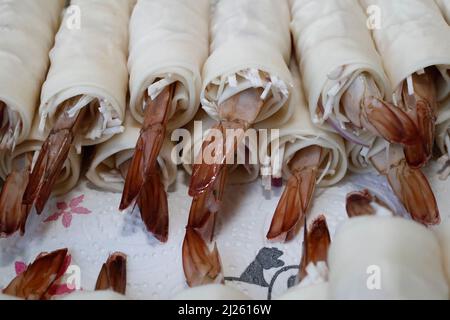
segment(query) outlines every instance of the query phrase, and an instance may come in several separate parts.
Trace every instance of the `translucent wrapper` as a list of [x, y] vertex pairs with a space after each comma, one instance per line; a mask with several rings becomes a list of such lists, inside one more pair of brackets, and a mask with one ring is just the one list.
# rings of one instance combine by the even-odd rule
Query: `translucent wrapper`
[[[89, 180], [98, 188], [112, 192], [120, 193], [123, 191], [125, 180], [121, 174], [120, 166], [126, 162], [132, 159], [140, 133], [140, 125], [128, 114], [125, 125], [125, 131], [121, 134], [115, 136], [108, 141], [97, 146], [95, 151], [95, 155], [89, 170], [86, 175]], [[167, 188], [175, 182], [176, 178], [177, 168], [171, 157], [171, 153], [173, 149], [173, 145], [168, 138], [166, 138], [162, 149], [158, 159], [158, 163], [161, 170], [161, 177], [163, 183]]]
[[[364, 73], [369, 75], [376, 83], [381, 95], [390, 94], [389, 81], [384, 71], [381, 59], [377, 52], [369, 30], [366, 24], [366, 17], [358, 1], [350, 0], [339, 0], [333, 1], [319, 0], [291, 0], [293, 19], [291, 27], [293, 33], [297, 56], [299, 62], [311, 115], [314, 123], [322, 125], [327, 129], [335, 131], [326, 121], [331, 119], [343, 128], [350, 120], [341, 112], [340, 103], [343, 94], [356, 77]], [[323, 107], [323, 111], [319, 110], [320, 101]]]
[[[42, 90], [41, 104], [39, 112], [40, 120], [39, 130], [44, 132], [53, 127], [60, 105], [69, 99], [78, 96], [84, 97], [70, 110], [73, 115], [82, 108], [88, 108], [91, 116], [80, 130], [84, 133], [76, 138], [76, 143], [81, 146], [94, 145], [107, 140], [116, 134], [121, 132], [125, 114], [126, 99], [128, 84], [127, 58], [128, 52], [128, 24], [134, 0], [72, 0], [70, 8], [65, 13], [62, 25], [56, 37], [56, 43], [50, 54], [51, 66], [47, 79]], [[80, 19], [77, 24], [76, 16]]]
[[[347, 171], [347, 159], [344, 142], [341, 137], [333, 133], [328, 132], [313, 125], [305, 98], [299, 72], [296, 63], [293, 58], [290, 65], [294, 85], [290, 101], [290, 109], [294, 110], [294, 113], [290, 120], [279, 129], [279, 137], [269, 134], [267, 139], [260, 139], [260, 156], [263, 163], [268, 159], [270, 159], [272, 174], [275, 178], [283, 177], [287, 180], [291, 174], [289, 167], [289, 163], [298, 151], [317, 144], [330, 152], [330, 156], [326, 165], [322, 170], [320, 182], [320, 186], [330, 186], [340, 181], [345, 175]], [[277, 115], [276, 116], [263, 123], [271, 122], [278, 123]], [[267, 127], [273, 127], [270, 123]]]
[[144, 119], [144, 98], [147, 94], [154, 99], [167, 86], [176, 83], [176, 88], [170, 111], [169, 130], [179, 128], [185, 125], [194, 118], [198, 110], [200, 102], [201, 81], [201, 70], [209, 52], [209, 0], [200, 0], [193, 2], [189, 0], [141, 0], [136, 4], [130, 23], [130, 48], [129, 67], [131, 75], [130, 82], [131, 101], [130, 105], [131, 113], [136, 120], [142, 123]]
[[[46, 137], [38, 131], [38, 119], [36, 118], [29, 137], [26, 141], [16, 147], [12, 154], [0, 153], [0, 177], [4, 180], [10, 173], [13, 167], [13, 161], [19, 158], [23, 155], [29, 153], [36, 159], [36, 154], [40, 151]], [[75, 148], [71, 148], [68, 157], [65, 162], [59, 176], [53, 189], [53, 195], [58, 196], [66, 194], [74, 188], [79, 181], [81, 169], [81, 156], [76, 152]]]
[[421, 225], [402, 218], [360, 217], [351, 219], [340, 227], [330, 249], [328, 262], [330, 270], [329, 289], [331, 299], [370, 299], [404, 299], [408, 300], [425, 299], [448, 299], [449, 291], [444, 272], [438, 240], [432, 231]]
[[[375, 6], [380, 9], [382, 25], [380, 29], [373, 30], [373, 35], [379, 51], [383, 58], [386, 69], [394, 89], [400, 86], [411, 75], [433, 65], [439, 70], [440, 76], [437, 80], [438, 98], [440, 107], [437, 124], [437, 143], [444, 155], [450, 153], [448, 148], [450, 144], [448, 131], [450, 118], [450, 29], [438, 7], [434, 1], [424, 0], [400, 0], [396, 1], [384, 0], [361, 0], [364, 7]], [[441, 1], [443, 8], [448, 7], [448, 1]]]
[[438, 99], [441, 103], [450, 96], [450, 76], [447, 71], [450, 67], [450, 32], [448, 26], [435, 2], [427, 0], [400, 0], [396, 1], [384, 0], [360, 0], [364, 8], [374, 6], [380, 10], [381, 18], [381, 27], [373, 29], [373, 37], [384, 62], [385, 68], [394, 89], [400, 85], [411, 75], [428, 67], [437, 66], [442, 76], [438, 82]]
[[[441, 108], [437, 123], [438, 123], [437, 132], [437, 144], [443, 154], [448, 156], [450, 159], [450, 96], [445, 101], [441, 102]], [[448, 24], [450, 25], [450, 0], [436, 0], [436, 2], [439, 6]], [[448, 31], [450, 33], [450, 26]]]
[[450, 1], [448, 0], [435, 0], [438, 5], [440, 8], [442, 13], [448, 24], [450, 24]]
[[27, 0], [18, 1], [0, 0], [0, 71], [0, 101], [8, 107], [1, 111], [3, 119], [1, 124], [2, 130], [0, 138], [0, 145], [11, 147], [24, 141], [30, 133], [33, 119], [39, 103], [40, 90], [48, 69], [49, 61], [48, 54], [54, 42], [54, 37], [60, 21], [60, 17], [65, 3], [65, 0], [45, 0], [41, 1]]
[[223, 285], [207, 285], [199, 287], [186, 290], [176, 295], [173, 300], [208, 300], [212, 301], [217, 300], [252, 300], [248, 296], [233, 288]]
[[[181, 161], [184, 168], [189, 174], [192, 174], [192, 165], [194, 164], [200, 153], [203, 142], [208, 136], [209, 130], [217, 123], [204, 112], [200, 111], [192, 123], [188, 125], [187, 129], [190, 133], [190, 139], [183, 142], [183, 147]], [[243, 164], [244, 161], [238, 162], [237, 160], [235, 164], [229, 164], [227, 181], [232, 184], [245, 184], [254, 181], [258, 178], [260, 169], [258, 158], [258, 149], [257, 142], [252, 139], [245, 139], [245, 146], [249, 152], [249, 156], [248, 158], [253, 160], [252, 164], [246, 165]]]
[[[288, 101], [291, 90], [291, 77], [287, 66], [291, 55], [291, 39], [289, 29], [290, 14], [287, 0], [274, 1], [270, 0], [228, 0], [226, 1], [217, 1], [212, 11], [211, 30], [211, 54], [206, 63], [203, 70], [203, 90], [201, 96], [201, 101], [204, 109], [212, 118], [219, 119], [218, 106], [229, 98], [250, 88], [260, 88], [264, 90], [262, 97], [265, 102], [263, 108], [256, 121], [259, 122], [268, 119], [283, 108], [289, 108]], [[287, 121], [293, 111], [286, 113], [286, 117], [280, 120]]]

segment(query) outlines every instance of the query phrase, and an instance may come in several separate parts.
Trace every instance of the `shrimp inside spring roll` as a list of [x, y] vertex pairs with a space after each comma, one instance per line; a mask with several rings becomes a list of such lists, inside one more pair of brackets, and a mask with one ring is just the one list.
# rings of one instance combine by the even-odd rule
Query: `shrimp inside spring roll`
[[137, 140], [136, 147], [124, 185], [120, 209], [125, 210], [133, 204], [145, 187], [149, 184], [148, 177], [154, 173], [157, 160], [163, 146], [164, 138], [167, 132], [185, 125], [193, 119], [199, 107], [201, 84], [201, 69], [208, 54], [209, 0], [201, 0], [194, 2], [187, 0], [143, 0], [138, 2], [132, 15], [130, 32], [131, 36], [129, 66], [131, 74], [130, 85], [131, 98], [130, 111], [134, 118], [142, 124], [142, 130]]
[[[56, 37], [55, 45], [50, 54], [51, 65], [46, 81], [43, 86], [39, 118], [39, 131], [47, 136], [32, 172], [23, 199], [24, 204], [35, 207], [38, 213], [41, 213], [51, 193], [55, 180], [70, 149], [75, 146], [78, 153], [82, 153], [82, 147], [96, 144], [106, 141], [123, 130], [128, 82], [127, 57], [128, 53], [128, 26], [133, 0], [73, 0], [65, 13], [62, 25]], [[78, 24], [73, 21], [75, 13], [81, 19]]]
[[[122, 193], [128, 173], [133, 167], [132, 159], [135, 152], [135, 144], [140, 134], [140, 125], [129, 114], [126, 120], [124, 133], [117, 135], [107, 142], [96, 147], [94, 158], [86, 177], [96, 186], [107, 191]], [[148, 181], [138, 194], [137, 205], [140, 210], [141, 216], [149, 232], [153, 233], [157, 238], [163, 242], [167, 241], [168, 233], [168, 215], [167, 188], [175, 182], [177, 173], [177, 168], [175, 162], [172, 158], [173, 145], [168, 138], [164, 138], [162, 148], [158, 158], [156, 167], [150, 176], [147, 177]]]
[[[291, 70], [294, 81], [294, 86], [290, 102], [294, 114], [288, 123], [284, 125], [277, 131], [269, 130], [268, 139], [260, 139], [260, 156], [263, 163], [262, 173], [265, 186], [270, 188], [273, 178], [284, 178], [288, 181], [285, 189], [274, 216], [268, 235], [269, 240], [285, 235], [287, 241], [296, 235], [296, 231], [302, 226], [314, 196], [315, 185], [330, 186], [340, 181], [345, 175], [347, 171], [347, 159], [344, 142], [340, 136], [314, 126], [311, 120], [304, 94], [298, 68], [294, 58], [291, 63]], [[272, 127], [269, 123], [266, 127]]]
[[[442, 165], [442, 169], [440, 173], [440, 178], [445, 181], [450, 175], [450, 96], [446, 100], [441, 102], [440, 109], [437, 121], [437, 126], [436, 141], [439, 148], [443, 156], [438, 160]], [[446, 19], [448, 25], [450, 25], [450, 0], [436, 0], [436, 1], [440, 8], [442, 13]], [[450, 76], [450, 68], [447, 68], [447, 75]]]
[[[356, 165], [355, 159], [365, 164], [365, 168], [372, 166], [381, 174], [385, 176], [397, 196], [415, 220], [428, 225], [437, 224], [440, 218], [435, 197], [425, 176], [420, 170], [420, 165], [429, 159], [432, 142], [427, 144], [423, 143], [427, 138], [420, 131], [426, 131], [433, 137], [434, 125], [432, 112], [428, 112], [436, 106], [433, 94], [435, 71], [426, 72], [413, 78], [420, 88], [415, 104], [406, 108], [400, 108], [397, 101], [391, 102], [393, 80], [386, 76], [381, 58], [376, 49], [380, 49], [380, 45], [375, 46], [370, 31], [367, 27], [367, 18], [358, 2], [350, 0], [326, 1], [292, 0], [293, 19], [292, 28], [303, 78], [309, 101], [311, 114], [313, 121], [337, 132], [347, 140], [348, 151], [351, 155], [352, 165]], [[394, 53], [398, 63], [392, 67], [400, 66], [410, 59], [408, 51]], [[382, 11], [389, 12], [389, 16], [401, 16], [400, 12], [409, 12], [410, 9], [400, 10], [396, 7]], [[385, 33], [388, 28], [374, 29], [374, 33]], [[391, 48], [390, 43], [398, 45], [398, 41], [390, 39], [386, 46]], [[425, 114], [423, 123], [419, 120], [422, 110]], [[402, 86], [404, 100], [410, 101]], [[409, 34], [408, 39], [415, 39], [414, 34]], [[385, 142], [379, 150], [380, 142]]]
[[[10, 236], [19, 230], [23, 236], [25, 230], [25, 226], [28, 215], [32, 208], [28, 205], [23, 204], [23, 198], [30, 176], [31, 171], [36, 162], [44, 142], [45, 138], [38, 130], [38, 121], [35, 121], [29, 139], [16, 147], [12, 154], [0, 153], [0, 177], [5, 181], [2, 190], [0, 197], [0, 236]], [[75, 187], [79, 180], [81, 169], [81, 157], [73, 147], [68, 150], [68, 156], [61, 165], [61, 169], [55, 177], [55, 184], [53, 190], [53, 195], [58, 196], [63, 195], [70, 191]]]
[[48, 54], [53, 44], [56, 31], [60, 21], [60, 16], [64, 6], [65, 0], [46, 0], [38, 2], [33, 0], [15, 1], [1, 0], [0, 4], [1, 8], [0, 15], [1, 26], [0, 33], [0, 83], [0, 151], [9, 152], [17, 145], [24, 141], [30, 134], [33, 119], [37, 108], [41, 86], [45, 78], [49, 63]]
[[[125, 124], [125, 129], [124, 133], [117, 135], [107, 142], [96, 147], [94, 158], [90, 167], [87, 173], [87, 178], [97, 187], [103, 190], [119, 193], [123, 191], [126, 175], [129, 168], [135, 146], [135, 143], [140, 133], [140, 125], [128, 115]], [[161, 175], [162, 181], [166, 189], [170, 187], [175, 182], [176, 176], [176, 164], [172, 161], [171, 156], [173, 146], [169, 138], [165, 138], [162, 150], [158, 159], [158, 165], [161, 171]]]
[[407, 1], [366, 0], [362, 1], [364, 8], [375, 6], [383, 12], [383, 28], [373, 28], [373, 37], [384, 62], [385, 68], [391, 82], [394, 92], [392, 100], [395, 105], [411, 119], [417, 129], [417, 135], [418, 139], [415, 143], [406, 145], [404, 151], [406, 160], [411, 167], [419, 168], [425, 165], [431, 157], [436, 134], [436, 122], [441, 104], [450, 98], [450, 57], [448, 53], [450, 49], [450, 35], [449, 28], [438, 7], [434, 1], [420, 0]]

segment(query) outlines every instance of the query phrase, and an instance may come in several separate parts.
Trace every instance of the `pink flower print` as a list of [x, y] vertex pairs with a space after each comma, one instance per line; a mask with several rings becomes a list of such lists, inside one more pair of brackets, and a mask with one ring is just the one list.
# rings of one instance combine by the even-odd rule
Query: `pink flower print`
[[91, 213], [91, 211], [81, 205], [84, 200], [84, 195], [80, 196], [72, 199], [68, 204], [65, 202], [58, 202], [56, 205], [58, 211], [50, 216], [43, 222], [47, 223], [57, 221], [62, 216], [62, 225], [66, 228], [70, 228], [74, 214], [79, 215], [86, 215]]

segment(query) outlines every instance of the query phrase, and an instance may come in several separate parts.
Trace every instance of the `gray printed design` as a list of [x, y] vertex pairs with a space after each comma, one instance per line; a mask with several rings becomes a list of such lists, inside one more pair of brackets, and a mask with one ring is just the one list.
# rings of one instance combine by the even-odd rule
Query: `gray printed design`
[[[298, 265], [285, 266], [285, 262], [281, 258], [285, 253], [277, 248], [266, 248], [261, 249], [254, 260], [249, 265], [241, 275], [240, 277], [225, 277], [225, 281], [236, 282], [240, 282], [267, 288], [268, 292], [268, 300], [272, 300], [272, 294], [273, 288], [279, 276], [284, 273], [293, 270], [297, 271], [299, 269]], [[272, 270], [276, 268], [277, 270], [273, 277], [272, 277], [268, 283], [263, 271]], [[296, 275], [293, 275], [288, 278], [287, 287], [291, 289], [295, 284]]]

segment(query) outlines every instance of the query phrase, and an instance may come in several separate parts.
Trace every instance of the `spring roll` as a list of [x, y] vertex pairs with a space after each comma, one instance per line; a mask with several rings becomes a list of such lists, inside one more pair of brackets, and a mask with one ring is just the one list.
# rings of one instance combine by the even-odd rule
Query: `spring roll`
[[307, 0], [291, 0], [293, 19], [291, 26], [297, 54], [297, 60], [300, 65], [311, 116], [314, 124], [321, 126], [326, 129], [338, 132], [347, 139], [366, 145], [370, 144], [373, 138], [373, 134], [368, 134], [364, 129], [352, 124], [352, 119], [341, 107], [341, 102], [343, 95], [354, 81], [362, 75], [373, 80], [381, 98], [390, 93], [389, 82], [384, 71], [381, 58], [377, 52], [370, 33], [366, 25], [366, 16], [357, 1], [351, 0], [323, 1]]
[[194, 118], [198, 110], [200, 102], [201, 80], [201, 70], [208, 55], [209, 35], [209, 0], [197, 0], [194, 5], [191, 0], [139, 0], [135, 8], [130, 23], [130, 55], [129, 59], [131, 100], [130, 109], [133, 116], [141, 124], [144, 120], [144, 99], [147, 94], [153, 99], [169, 85], [176, 84], [174, 96], [171, 103], [169, 115], [168, 130], [176, 129], [184, 126]]
[[450, 1], [448, 0], [435, 0], [441, 10], [442, 13], [448, 24], [450, 25]]
[[34, 116], [39, 102], [40, 90], [48, 69], [49, 61], [48, 54], [54, 42], [54, 38], [60, 21], [60, 16], [64, 6], [65, 0], [46, 0], [42, 1], [26, 0], [20, 1], [0, 0], [0, 71], [0, 112], [1, 116], [0, 139], [0, 150], [11, 149], [26, 140], [30, 133]]
[[[16, 147], [12, 154], [6, 153], [0, 153], [0, 177], [4, 180], [11, 173], [15, 163], [20, 162], [21, 157], [27, 155], [31, 156], [35, 160], [46, 138], [38, 129], [39, 123], [38, 117], [36, 117], [30, 135], [26, 141]], [[68, 158], [64, 163], [61, 173], [60, 173], [53, 190], [53, 195], [57, 196], [61, 196], [72, 190], [77, 184], [80, 178], [81, 166], [81, 156], [76, 151], [74, 147], [72, 147], [69, 152]]]
[[[244, 144], [240, 146], [244, 148], [238, 148], [238, 155], [235, 159], [234, 164], [229, 164], [227, 171], [229, 175], [227, 181], [232, 184], [244, 184], [252, 182], [258, 179], [260, 168], [257, 151], [258, 153], [257, 138], [249, 136], [249, 139], [245, 139]], [[192, 167], [196, 160], [197, 161], [202, 147], [202, 143], [208, 136], [215, 123], [215, 121], [207, 115], [204, 111], [200, 110], [194, 121], [187, 126], [190, 138], [183, 142], [182, 146], [181, 161], [184, 168], [188, 174], [192, 174]], [[204, 159], [205, 163], [208, 155], [205, 150]], [[220, 130], [216, 133], [219, 134]]]
[[432, 231], [421, 225], [403, 218], [381, 217], [357, 217], [347, 222], [339, 229], [331, 247], [329, 255], [329, 288], [330, 298], [337, 299], [449, 299], [449, 288], [446, 281], [439, 244], [437, 238]]
[[[126, 118], [125, 131], [121, 134], [115, 136], [110, 140], [96, 147], [94, 159], [86, 175], [89, 180], [98, 188], [112, 192], [119, 193], [123, 191], [125, 181], [124, 176], [125, 172], [121, 171], [123, 166], [128, 167], [126, 164], [132, 159], [136, 142], [140, 133], [140, 125], [128, 114]], [[161, 175], [162, 181], [166, 189], [176, 181], [177, 168], [174, 162], [171, 158], [171, 153], [173, 149], [173, 145], [168, 138], [166, 138], [158, 160], [158, 164], [161, 169]]]
[[[414, 82], [413, 76], [420, 76], [432, 67], [438, 71], [433, 73], [433, 79], [436, 89], [436, 96], [431, 98], [441, 106], [431, 111], [433, 119], [428, 121], [436, 121], [436, 133], [437, 143], [443, 154], [447, 155], [448, 161], [448, 147], [446, 138], [448, 142], [448, 124], [450, 120], [448, 106], [450, 99], [450, 29], [435, 2], [427, 0], [400, 1], [378, 0], [362, 0], [363, 8], [371, 6], [379, 9], [381, 26], [373, 30], [373, 37], [384, 62], [386, 71], [390, 79], [394, 92], [393, 99], [396, 104], [400, 98], [399, 90], [406, 84], [410, 98], [414, 98], [417, 92], [421, 95], [431, 94], [423, 89], [431, 91], [425, 86]], [[434, 102], [428, 98], [429, 105], [434, 109]], [[432, 146], [427, 146], [430, 154]], [[423, 118], [431, 116], [421, 114]], [[420, 156], [420, 152], [416, 152], [416, 157]], [[431, 134], [425, 131], [426, 136]], [[447, 176], [450, 172], [449, 168]]]
[[[437, 145], [444, 156], [439, 160], [443, 163], [444, 167], [441, 178], [446, 179], [450, 174], [450, 96], [445, 101], [441, 102], [441, 106], [437, 122], [437, 130], [436, 139]], [[447, 22], [450, 26], [450, 0], [436, 0]], [[448, 74], [450, 71], [447, 71]]]
[[[210, 56], [203, 69], [203, 88], [201, 96], [201, 100], [204, 110], [212, 117], [219, 121], [218, 106], [231, 97], [251, 88], [260, 88], [264, 89], [262, 96], [264, 103], [263, 107], [256, 120], [256, 124], [269, 118], [285, 107], [289, 108], [288, 101], [291, 89], [292, 80], [287, 66], [291, 55], [291, 41], [289, 29], [290, 14], [287, 0], [276, 1], [270, 0], [223, 0], [216, 2], [212, 9]], [[292, 114], [292, 110], [279, 120], [286, 122]]]
[[445, 101], [450, 96], [450, 75], [448, 71], [450, 67], [450, 34], [449, 29], [438, 7], [434, 1], [424, 0], [401, 0], [397, 1], [383, 0], [360, 0], [364, 8], [371, 6], [379, 8], [381, 13], [381, 27], [373, 29], [373, 37], [384, 62], [385, 68], [394, 90], [415, 73], [421, 73], [424, 69], [434, 66], [439, 70], [440, 76], [437, 80], [437, 97], [439, 102]]
[[125, 111], [128, 80], [127, 60], [128, 52], [128, 24], [134, 0], [71, 0], [71, 10], [66, 10], [62, 25], [56, 37], [56, 43], [50, 54], [51, 65], [49, 73], [43, 86], [39, 114], [40, 119], [39, 130], [47, 133], [54, 125], [63, 102], [78, 96], [82, 97], [68, 114], [75, 116], [82, 108], [89, 108], [90, 117], [77, 132], [76, 142], [79, 152], [81, 146], [86, 146], [98, 144], [123, 131], [122, 125], [125, 117]]
[[[347, 158], [344, 143], [342, 138], [335, 134], [321, 129], [313, 125], [305, 99], [299, 71], [294, 58], [290, 65], [294, 85], [290, 101], [291, 107], [295, 112], [289, 122], [282, 126], [279, 131], [279, 137], [268, 135], [268, 139], [260, 139], [260, 156], [263, 162], [270, 157], [271, 161], [272, 177], [288, 179], [291, 175], [289, 167], [290, 160], [294, 157], [296, 153], [305, 148], [315, 145], [319, 146], [328, 151], [330, 155], [327, 162], [322, 169], [320, 185], [324, 187], [338, 183], [345, 175], [347, 171]], [[269, 121], [277, 122], [277, 115]], [[272, 127], [270, 124], [266, 127]]]

